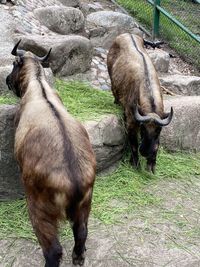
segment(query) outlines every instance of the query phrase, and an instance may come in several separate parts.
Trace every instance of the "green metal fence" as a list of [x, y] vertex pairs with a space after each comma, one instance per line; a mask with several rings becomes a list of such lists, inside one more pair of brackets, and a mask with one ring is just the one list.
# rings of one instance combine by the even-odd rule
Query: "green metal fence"
[[118, 4], [122, 6], [146, 28], [150, 32], [153, 39], [158, 38], [164, 40], [186, 60], [196, 66], [200, 70], [200, 0], [117, 0]]

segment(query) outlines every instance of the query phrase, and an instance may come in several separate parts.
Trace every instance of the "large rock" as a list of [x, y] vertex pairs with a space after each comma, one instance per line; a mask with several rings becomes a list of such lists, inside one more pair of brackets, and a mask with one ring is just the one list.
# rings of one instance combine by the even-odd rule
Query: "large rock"
[[159, 77], [160, 79], [161, 85], [162, 85], [170, 90], [175, 93], [181, 95], [190, 95], [188, 96], [196, 95], [200, 95], [200, 77], [194, 76], [187, 76], [176, 74], [172, 75], [167, 75]]
[[167, 126], [163, 128], [161, 135], [161, 144], [169, 150], [174, 151], [185, 150], [200, 151], [200, 96], [181, 96], [177, 97], [171, 97], [164, 101], [166, 111], [169, 111], [171, 106], [174, 108], [174, 115], [171, 123]]
[[23, 194], [21, 182], [19, 176], [19, 170], [17, 165], [14, 159], [13, 151], [14, 147], [14, 122], [13, 122], [15, 111], [16, 113], [16, 107], [13, 105], [2, 105], [0, 108], [0, 200], [20, 198]]
[[55, 78], [51, 69], [52, 68], [44, 68], [46, 79], [50, 86], [53, 87], [54, 86]]
[[96, 47], [102, 46], [105, 48], [109, 48], [112, 43], [117, 36], [122, 33], [129, 32], [133, 32], [133, 29], [138, 26], [131, 16], [122, 13], [111, 11], [97, 11], [99, 12], [94, 12], [88, 15], [86, 19], [87, 23], [87, 29], [89, 32], [90, 38], [94, 46], [98, 46]]
[[[6, 84], [6, 78], [8, 74], [12, 71], [12, 65], [9, 66], [1, 67], [0, 68], [0, 94], [5, 92], [9, 89], [8, 88]], [[54, 78], [52, 71], [50, 68], [45, 68], [44, 71], [45, 69], [45, 74], [48, 82], [50, 86], [53, 86], [54, 84], [55, 79]]]
[[158, 72], [164, 72], [164, 73], [168, 72], [169, 67], [169, 63], [170, 59], [169, 53], [168, 53], [164, 51], [159, 49], [154, 49], [156, 50], [147, 50], [150, 57], [155, 67]]
[[80, 33], [84, 31], [84, 22], [85, 22], [83, 14], [81, 11], [75, 8], [71, 7], [65, 7], [51, 6], [49, 7], [44, 7], [34, 10], [34, 13], [41, 23], [54, 32], [65, 35], [73, 33]]
[[80, 9], [83, 13], [85, 17], [86, 16], [91, 13], [93, 12], [102, 11], [104, 9], [101, 3], [97, 2], [90, 3], [82, 2], [80, 4]]
[[79, 5], [79, 0], [57, 0], [60, 2], [64, 5], [70, 7], [78, 7]]
[[122, 158], [125, 142], [126, 138], [125, 137], [125, 132], [118, 118], [114, 115], [110, 115], [98, 121], [87, 122], [84, 124], [88, 133], [94, 150], [96, 155], [97, 163], [97, 171], [102, 171], [110, 167], [120, 159]]
[[11, 64], [10, 66], [0, 67], [0, 94], [8, 90], [8, 88], [6, 84], [6, 79], [7, 75], [11, 72], [12, 68]]
[[59, 76], [65, 76], [74, 74], [80, 72], [84, 72], [90, 68], [92, 57], [93, 50], [91, 42], [87, 38], [80, 36], [75, 35], [61, 36], [47, 36], [34, 35], [32, 36], [22, 36], [20, 46], [23, 49], [31, 51], [40, 56], [46, 54], [50, 47], [52, 50], [50, 57], [50, 66], [54, 74], [56, 74]]

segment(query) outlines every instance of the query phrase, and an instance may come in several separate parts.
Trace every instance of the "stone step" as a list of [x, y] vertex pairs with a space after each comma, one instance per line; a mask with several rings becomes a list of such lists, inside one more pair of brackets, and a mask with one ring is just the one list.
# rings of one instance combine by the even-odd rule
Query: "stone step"
[[195, 95], [200, 95], [200, 77], [194, 76], [188, 76], [176, 74], [172, 75], [164, 75], [159, 77], [161, 84], [161, 85], [165, 87], [176, 94], [181, 95], [186, 95], [190, 96]]
[[161, 135], [161, 145], [167, 149], [171, 151], [178, 151], [182, 150], [199, 152], [200, 150], [200, 96], [179, 96], [175, 97], [170, 97], [164, 101], [166, 111], [169, 111], [172, 105], [174, 111], [174, 115], [171, 123], [167, 126], [163, 128]]
[[154, 65], [156, 70], [159, 72], [163, 73], [167, 73], [169, 69], [170, 59], [169, 53], [160, 49], [151, 50], [147, 49], [147, 51]]

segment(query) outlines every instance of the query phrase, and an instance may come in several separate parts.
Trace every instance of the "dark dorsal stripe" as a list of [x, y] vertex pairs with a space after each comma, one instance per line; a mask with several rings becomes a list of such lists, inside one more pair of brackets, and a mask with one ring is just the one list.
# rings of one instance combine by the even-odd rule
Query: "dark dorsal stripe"
[[62, 135], [63, 145], [64, 149], [63, 156], [66, 161], [68, 164], [67, 172], [70, 172], [70, 177], [72, 184], [75, 184], [75, 189], [77, 192], [78, 197], [77, 201], [78, 201], [82, 198], [83, 194], [81, 191], [81, 181], [82, 177], [81, 176], [77, 158], [75, 155], [75, 153], [71, 143], [71, 141], [68, 135], [67, 135], [64, 123], [57, 109], [56, 108], [48, 98], [46, 93], [45, 88], [41, 80], [41, 72], [39, 64], [37, 67], [36, 76], [41, 88], [43, 97], [46, 101], [58, 123], [60, 131]]
[[152, 91], [150, 79], [149, 74], [147, 63], [145, 58], [143, 54], [138, 48], [133, 36], [132, 34], [131, 37], [131, 38], [134, 45], [136, 49], [141, 56], [142, 57], [145, 71], [145, 82], [146, 88], [150, 91], [148, 91], [150, 94], [150, 100], [153, 113], [154, 112], [155, 112], [156, 107], [155, 104], [153, 96], [153, 92]]

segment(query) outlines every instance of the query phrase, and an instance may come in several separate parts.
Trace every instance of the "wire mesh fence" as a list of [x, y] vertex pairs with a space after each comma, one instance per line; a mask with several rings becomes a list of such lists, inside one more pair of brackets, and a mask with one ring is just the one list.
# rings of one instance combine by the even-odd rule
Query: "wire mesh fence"
[[[159, 39], [163, 39], [175, 50], [187, 61], [193, 64], [200, 70], [200, 0], [162, 0], [158, 1], [154, 0], [117, 0], [117, 2], [127, 10], [134, 17], [153, 35], [153, 31], [155, 31], [154, 16], [154, 5], [155, 1], [160, 3], [160, 7], [164, 9], [169, 15], [169, 17], [165, 16], [162, 12], [160, 12], [159, 35]], [[186, 31], [180, 28], [173, 20], [176, 20], [185, 26]], [[188, 33], [192, 33], [193, 37]]]

